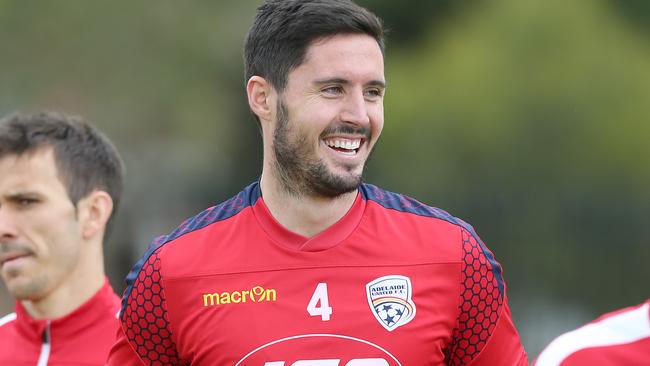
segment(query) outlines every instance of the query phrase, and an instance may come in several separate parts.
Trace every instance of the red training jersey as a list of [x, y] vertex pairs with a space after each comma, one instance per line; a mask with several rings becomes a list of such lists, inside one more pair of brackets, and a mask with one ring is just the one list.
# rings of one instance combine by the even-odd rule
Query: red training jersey
[[363, 184], [353, 206], [341, 220], [320, 234], [307, 238], [287, 230], [273, 218], [264, 203], [258, 183], [254, 183], [231, 199], [188, 220], [172, 233], [156, 240], [128, 276], [120, 316], [121, 328], [109, 358], [108, 365], [354, 366], [527, 365], [527, 358], [510, 315], [500, 266], [469, 225], [443, 211], [426, 206], [410, 198]]
[[539, 366], [589, 366], [593, 365], [606, 366], [633, 366], [650, 365], [650, 299], [643, 304], [619, 310], [602, 316], [594, 321], [573, 331], [563, 334], [550, 343], [533, 364]]
[[119, 326], [116, 316], [119, 309], [119, 298], [115, 293], [107, 280], [103, 287], [91, 298], [78, 308], [69, 314], [60, 318], [49, 320], [37, 320], [30, 317], [20, 302], [16, 302], [16, 311], [0, 319], [0, 365], [25, 366], [35, 366], [104, 365], [109, 351], [115, 340], [115, 333]]

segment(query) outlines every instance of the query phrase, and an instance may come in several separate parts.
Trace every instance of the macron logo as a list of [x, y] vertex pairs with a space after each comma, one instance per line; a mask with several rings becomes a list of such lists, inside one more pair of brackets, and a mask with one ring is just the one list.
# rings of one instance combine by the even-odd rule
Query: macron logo
[[275, 302], [277, 295], [275, 289], [266, 289], [261, 286], [256, 286], [248, 290], [234, 291], [230, 292], [226, 291], [222, 292], [206, 293], [202, 294], [203, 307], [207, 307], [231, 304], [236, 304], [250, 302], [258, 303], [261, 302]]

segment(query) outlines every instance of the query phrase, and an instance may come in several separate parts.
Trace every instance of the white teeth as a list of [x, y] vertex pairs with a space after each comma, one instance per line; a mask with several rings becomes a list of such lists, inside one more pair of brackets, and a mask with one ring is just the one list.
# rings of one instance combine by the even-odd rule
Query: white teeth
[[352, 150], [357, 149], [359, 148], [361, 143], [361, 139], [351, 139], [353, 140], [345, 139], [332, 139], [328, 140], [325, 140], [326, 145], [336, 148], [342, 148], [348, 150]]

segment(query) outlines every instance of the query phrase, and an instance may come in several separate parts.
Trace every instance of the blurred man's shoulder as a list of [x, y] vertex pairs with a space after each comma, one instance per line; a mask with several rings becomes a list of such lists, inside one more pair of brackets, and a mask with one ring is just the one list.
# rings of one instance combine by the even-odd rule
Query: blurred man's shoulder
[[607, 359], [606, 354], [615, 354], [617, 359], [637, 358], [641, 350], [645, 357], [650, 359], [650, 307], [650, 299], [642, 304], [613, 311], [605, 314], [593, 321], [579, 328], [561, 335], [551, 342], [538, 358], [535, 364], [536, 366], [557, 365], [576, 365], [589, 364], [590, 360], [600, 360]]
[[14, 323], [16, 319], [16, 313], [10, 313], [6, 315], [0, 317], [0, 330], [4, 328], [6, 328], [7, 325], [10, 325]]

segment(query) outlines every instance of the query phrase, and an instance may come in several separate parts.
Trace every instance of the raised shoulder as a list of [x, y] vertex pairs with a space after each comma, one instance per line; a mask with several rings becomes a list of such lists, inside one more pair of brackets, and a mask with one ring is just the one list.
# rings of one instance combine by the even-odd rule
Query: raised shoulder
[[424, 204], [415, 199], [405, 195], [384, 190], [376, 186], [369, 184], [363, 184], [361, 188], [362, 197], [367, 200], [372, 201], [387, 209], [443, 221], [456, 226], [461, 233], [462, 241], [458, 244], [462, 246], [462, 259], [465, 264], [475, 264], [478, 259], [485, 262], [485, 267], [489, 269], [494, 275], [500, 295], [503, 296], [504, 288], [501, 265], [496, 261], [494, 256], [477, 234], [471, 225], [459, 218], [453, 216], [444, 210]]
[[[140, 358], [154, 364], [158, 362], [176, 364], [183, 364], [176, 351], [176, 346], [172, 337], [173, 331], [168, 318], [165, 292], [161, 264], [161, 251], [166, 245], [187, 234], [207, 227], [213, 224], [233, 217], [248, 207], [253, 205], [262, 196], [257, 182], [250, 185], [233, 197], [215, 206], [209, 208], [184, 222], [172, 232], [155, 239], [127, 276], [127, 287], [124, 293], [120, 314], [120, 320], [127, 339]], [[158, 335], [149, 339], [146, 335]]]
[[169, 234], [158, 237], [152, 242], [145, 253], [134, 266], [126, 278], [127, 286], [122, 303], [122, 312], [126, 305], [126, 301], [133, 288], [133, 284], [138, 277], [144, 266], [149, 260], [153, 253], [159, 252], [164, 245], [177, 239], [182, 236], [194, 231], [204, 228], [216, 222], [226, 220], [238, 214], [247, 207], [251, 206], [261, 197], [261, 193], [258, 182], [256, 182], [250, 185], [233, 197], [215, 206], [208, 208], [192, 218], [186, 220], [179, 226]]
[[166, 235], [161, 236], [154, 240], [151, 246], [155, 250], [166, 243], [174, 240], [186, 234], [206, 227], [214, 223], [228, 219], [238, 214], [247, 207], [254, 205], [257, 200], [261, 197], [261, 192], [257, 181], [247, 187], [236, 195], [225, 201], [215, 206], [209, 208], [191, 218], [186, 220], [173, 231]]
[[372, 184], [363, 184], [360, 189], [363, 198], [376, 203], [387, 209], [395, 210], [400, 212], [409, 213], [421, 216], [443, 220], [455, 225], [471, 227], [470, 225], [441, 209], [429, 206], [405, 195], [384, 190]]
[[16, 313], [10, 313], [0, 318], [0, 327], [4, 326], [4, 325], [14, 321], [17, 319]]
[[[503, 315], [506, 301], [505, 294], [505, 286], [502, 274], [502, 269], [492, 253], [476, 233], [473, 227], [464, 221], [451, 215], [444, 210], [426, 205], [414, 199], [404, 195], [387, 191], [370, 184], [363, 184], [361, 191], [364, 199], [374, 202], [386, 209], [442, 221], [460, 232], [458, 244], [461, 264], [461, 277], [457, 323], [453, 331], [453, 338], [445, 351], [448, 365], [465, 365], [474, 361], [487, 346], [499, 323], [509, 321], [508, 314]], [[518, 344], [517, 338], [514, 343]]]

